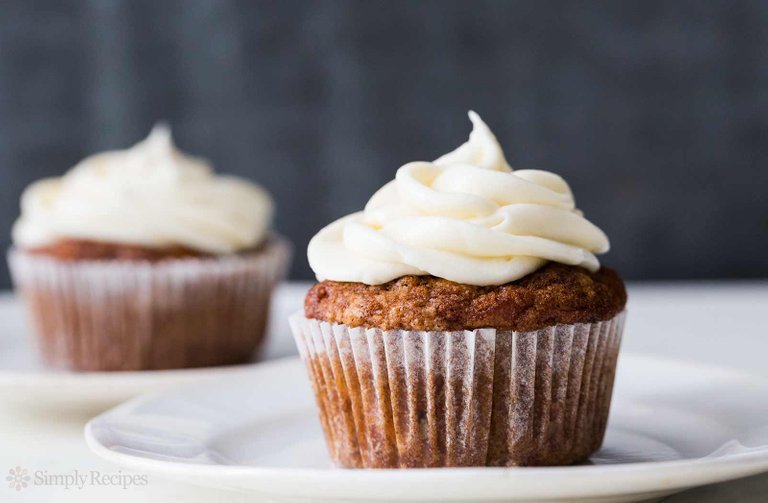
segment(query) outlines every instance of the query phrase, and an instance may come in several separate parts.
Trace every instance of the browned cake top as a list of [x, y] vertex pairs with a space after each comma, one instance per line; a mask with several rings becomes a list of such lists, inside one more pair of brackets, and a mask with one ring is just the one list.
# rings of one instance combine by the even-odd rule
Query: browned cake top
[[36, 248], [26, 250], [27, 252], [38, 255], [44, 255], [65, 261], [90, 260], [116, 260], [149, 261], [153, 262], [168, 259], [208, 256], [208, 255], [191, 249], [178, 246], [161, 248], [154, 248], [137, 245], [112, 243], [74, 239], [62, 239], [52, 244]]
[[305, 300], [305, 315], [310, 318], [353, 326], [374, 327], [387, 330], [393, 329], [447, 331], [483, 328], [495, 328], [501, 330], [529, 331], [558, 324], [587, 323], [610, 319], [624, 308], [627, 299], [624, 283], [615, 271], [604, 267], [594, 274], [580, 267], [551, 263], [517, 281], [498, 286], [474, 286], [461, 284], [430, 276], [405, 276], [381, 285], [368, 285], [361, 283], [326, 281], [316, 284], [309, 292]]

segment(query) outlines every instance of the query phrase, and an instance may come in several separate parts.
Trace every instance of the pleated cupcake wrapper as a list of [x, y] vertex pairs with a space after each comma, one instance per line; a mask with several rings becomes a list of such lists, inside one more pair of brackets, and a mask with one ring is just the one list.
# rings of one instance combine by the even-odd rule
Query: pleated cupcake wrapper
[[127, 370], [179, 368], [247, 362], [263, 339], [272, 290], [285, 275], [291, 254], [290, 245], [280, 237], [274, 237], [254, 254], [215, 258], [185, 258], [156, 262], [117, 260], [64, 261], [15, 249], [9, 251], [8, 260], [14, 282], [27, 307], [37, 339], [37, 345], [44, 358], [51, 366], [81, 370]]
[[353, 468], [388, 468], [407, 467], [563, 465], [583, 460], [600, 447], [605, 432], [625, 312], [609, 320], [586, 324], [559, 325], [529, 332], [499, 331], [492, 329], [452, 332], [431, 332], [356, 328], [305, 318], [300, 312], [290, 318], [293, 334], [311, 381], [331, 459], [337, 466]]

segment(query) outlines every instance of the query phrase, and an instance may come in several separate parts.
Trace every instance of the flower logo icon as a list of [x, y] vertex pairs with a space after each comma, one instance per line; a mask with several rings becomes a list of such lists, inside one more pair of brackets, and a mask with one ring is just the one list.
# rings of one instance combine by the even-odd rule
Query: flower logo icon
[[9, 475], [5, 478], [9, 483], [8, 487], [17, 491], [20, 491], [24, 488], [28, 487], [28, 482], [30, 479], [26, 469], [25, 470], [18, 466], [9, 470]]

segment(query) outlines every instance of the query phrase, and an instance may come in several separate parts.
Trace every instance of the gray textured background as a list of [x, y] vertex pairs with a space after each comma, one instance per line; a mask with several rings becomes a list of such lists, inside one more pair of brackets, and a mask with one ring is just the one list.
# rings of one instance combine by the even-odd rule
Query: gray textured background
[[[143, 137], [158, 118], [170, 120], [181, 148], [210, 158], [219, 170], [248, 176], [268, 187], [278, 202], [277, 228], [297, 244], [294, 277], [310, 278], [303, 249], [313, 233], [332, 219], [355, 210], [407, 160], [432, 159], [463, 142], [470, 128], [464, 112], [474, 107], [495, 130], [513, 167], [549, 169], [569, 180], [581, 209], [612, 238], [613, 251], [602, 260], [619, 268], [629, 278], [767, 277], [768, 273], [768, 3], [725, 0], [702, 2], [520, 2], [447, 0], [436, 2], [273, 2], [206, 0], [166, 1], [5, 1], [0, 6], [0, 245], [6, 246], [22, 188], [39, 177], [61, 173], [90, 152], [130, 145]], [[1, 270], [0, 287], [8, 286], [7, 273]]]

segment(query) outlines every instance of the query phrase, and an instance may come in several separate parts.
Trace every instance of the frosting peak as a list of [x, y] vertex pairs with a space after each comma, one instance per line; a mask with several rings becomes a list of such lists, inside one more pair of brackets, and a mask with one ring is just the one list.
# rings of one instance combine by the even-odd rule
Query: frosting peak
[[512, 171], [495, 136], [476, 113], [468, 112], [474, 127], [468, 141], [456, 149], [432, 162], [410, 162], [399, 169], [394, 180], [375, 193], [363, 211], [340, 219], [320, 231], [309, 244], [308, 255], [309, 261], [319, 280], [351, 281], [372, 284], [381, 284], [405, 275], [432, 275], [460, 283], [475, 285], [497, 285], [516, 280], [532, 272], [549, 260], [596, 270], [600, 267], [594, 253], [603, 253], [609, 249], [608, 240], [602, 231], [585, 219], [576, 207], [570, 188], [562, 178], [552, 173], [538, 170]]
[[445, 166], [456, 164], [465, 164], [476, 167], [505, 172], [512, 171], [496, 138], [490, 129], [474, 111], [469, 111], [468, 115], [473, 125], [473, 129], [469, 136], [468, 141], [450, 153], [445, 154], [434, 161], [434, 165]]
[[264, 238], [271, 222], [272, 204], [270, 197], [262, 188], [246, 180], [227, 176], [216, 176], [207, 161], [184, 154], [174, 146], [169, 127], [158, 123], [146, 139], [126, 150], [99, 153], [83, 160], [62, 177], [41, 180], [29, 186], [22, 196], [20, 217], [13, 228], [13, 238], [16, 245], [28, 248], [40, 247], [65, 238], [132, 244], [153, 247], [182, 246], [206, 253], [223, 254], [236, 252], [256, 246]]

